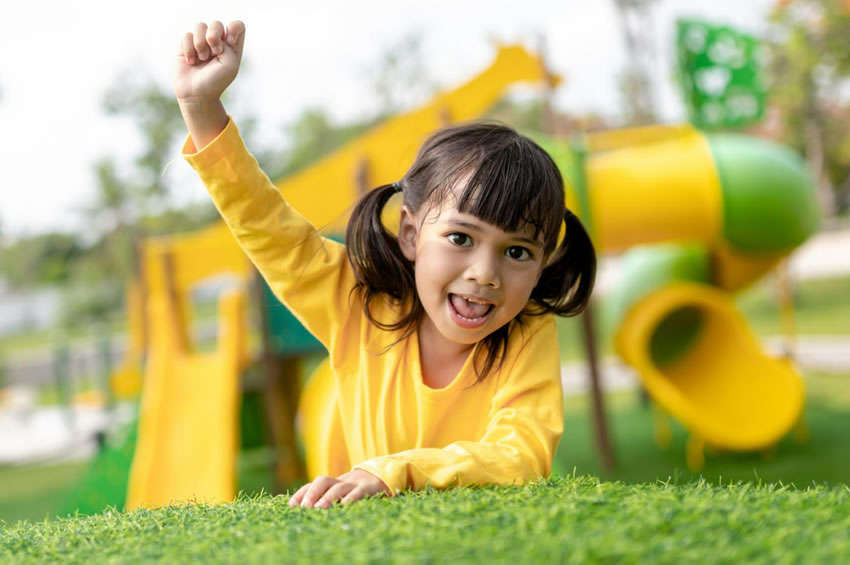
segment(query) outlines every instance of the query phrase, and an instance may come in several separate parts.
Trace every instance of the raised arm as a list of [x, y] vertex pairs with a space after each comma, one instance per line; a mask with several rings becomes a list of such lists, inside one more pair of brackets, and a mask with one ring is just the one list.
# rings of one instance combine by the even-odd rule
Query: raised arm
[[245, 28], [241, 21], [232, 22], [225, 28], [219, 21], [208, 24], [198, 24], [194, 31], [183, 36], [175, 67], [174, 89], [190, 135], [183, 149], [184, 156], [200, 176], [222, 217], [240, 245], [263, 276], [276, 296], [288, 306], [309, 331], [328, 347], [351, 311], [348, 298], [354, 279], [347, 262], [343, 246], [320, 236], [315, 227], [288, 205], [245, 146], [234, 123], [230, 123], [221, 101], [221, 95], [237, 75], [243, 49]]
[[174, 89], [181, 112], [196, 149], [200, 150], [216, 137], [226, 126], [228, 117], [221, 101], [222, 94], [235, 78], [238, 73], [244, 45], [245, 27], [241, 21], [233, 21], [225, 27], [220, 21], [214, 21], [209, 24], [198, 23], [193, 32], [187, 32], [181, 40], [175, 64]]

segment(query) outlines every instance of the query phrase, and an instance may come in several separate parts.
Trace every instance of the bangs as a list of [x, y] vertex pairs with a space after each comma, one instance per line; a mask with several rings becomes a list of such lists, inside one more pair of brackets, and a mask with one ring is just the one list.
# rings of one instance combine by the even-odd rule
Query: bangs
[[472, 215], [507, 232], [521, 232], [531, 227], [534, 240], [542, 236], [545, 252], [550, 252], [555, 248], [565, 211], [563, 182], [556, 165], [544, 151], [527, 139], [513, 139], [508, 143], [484, 155], [478, 155], [477, 163], [468, 163], [473, 174], [456, 177], [454, 185], [463, 189], [454, 194], [458, 211]]
[[533, 232], [532, 238], [542, 240], [545, 253], [551, 253], [556, 248], [566, 212], [563, 180], [557, 166], [548, 154], [535, 142], [500, 124], [478, 122], [439, 130], [426, 141], [402, 182], [404, 189], [404, 204], [416, 212], [424, 205], [428, 210], [442, 210], [449, 202], [462, 213], [466, 213], [508, 232]]

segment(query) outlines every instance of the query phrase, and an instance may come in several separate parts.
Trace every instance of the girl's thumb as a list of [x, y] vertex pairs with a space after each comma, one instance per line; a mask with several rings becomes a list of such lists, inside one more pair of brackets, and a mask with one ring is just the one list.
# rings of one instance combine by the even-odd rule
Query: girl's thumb
[[241, 57], [243, 43], [244, 45], [245, 26], [243, 22], [238, 20], [228, 23], [225, 40]]

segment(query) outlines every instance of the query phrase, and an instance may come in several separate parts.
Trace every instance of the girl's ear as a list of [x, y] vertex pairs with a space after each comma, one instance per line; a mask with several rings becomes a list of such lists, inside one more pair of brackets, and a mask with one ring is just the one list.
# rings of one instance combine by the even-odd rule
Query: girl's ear
[[399, 220], [398, 243], [404, 257], [411, 262], [415, 262], [416, 252], [416, 247], [418, 232], [418, 226], [416, 219], [407, 206], [402, 206]]

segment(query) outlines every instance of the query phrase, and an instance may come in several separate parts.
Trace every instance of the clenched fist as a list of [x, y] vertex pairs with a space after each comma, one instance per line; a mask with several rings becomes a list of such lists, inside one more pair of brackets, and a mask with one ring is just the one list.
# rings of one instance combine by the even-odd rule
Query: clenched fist
[[178, 101], [199, 98], [217, 100], [237, 75], [241, 60], [246, 26], [240, 21], [231, 22], [226, 29], [220, 21], [214, 21], [209, 24], [198, 23], [193, 32], [187, 32], [181, 41], [175, 67], [174, 88]]
[[216, 137], [226, 126], [228, 118], [220, 99], [224, 91], [237, 75], [241, 60], [246, 26], [240, 21], [231, 22], [226, 29], [220, 21], [214, 21], [209, 24], [199, 23], [192, 32], [186, 33], [181, 41], [175, 67], [174, 88], [180, 109], [196, 150], [200, 150]]

